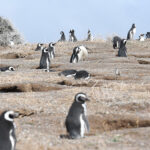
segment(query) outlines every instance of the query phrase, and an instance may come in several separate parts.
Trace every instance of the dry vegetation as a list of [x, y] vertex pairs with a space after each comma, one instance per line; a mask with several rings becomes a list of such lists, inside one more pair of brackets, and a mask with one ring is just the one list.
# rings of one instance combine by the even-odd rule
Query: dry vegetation
[[[35, 69], [38, 67], [40, 58], [40, 52], [34, 51], [36, 45], [30, 44], [15, 46], [11, 48], [7, 47], [7, 48], [0, 47], [0, 66], [14, 66], [17, 71], [13, 72], [0, 73], [0, 111], [11, 109], [21, 112], [21, 117], [16, 119], [17, 131], [17, 150], [85, 150], [148, 150], [150, 146], [150, 91], [150, 41], [141, 42], [135, 41], [130, 41], [127, 43], [128, 53], [128, 58], [120, 58], [116, 57], [117, 51], [112, 49], [112, 42], [98, 41], [99, 40], [91, 42], [63, 43], [58, 43], [56, 47], [56, 58], [52, 62], [51, 66], [52, 72], [44, 72], [43, 70]], [[69, 108], [77, 92], [85, 92], [90, 97], [91, 101], [87, 104], [88, 114], [90, 125], [90, 132], [85, 138], [78, 140], [61, 139], [60, 135], [66, 134], [64, 123]], [[69, 61], [73, 47], [82, 44], [89, 48], [89, 55], [88, 59], [77, 64], [70, 64]], [[58, 73], [65, 69], [76, 69], [78, 70], [85, 69], [91, 73], [91, 79], [87, 80], [75, 80], [72, 78], [67, 78], [58, 76]], [[115, 70], [117, 67], [120, 71], [122, 76], [115, 76]]]

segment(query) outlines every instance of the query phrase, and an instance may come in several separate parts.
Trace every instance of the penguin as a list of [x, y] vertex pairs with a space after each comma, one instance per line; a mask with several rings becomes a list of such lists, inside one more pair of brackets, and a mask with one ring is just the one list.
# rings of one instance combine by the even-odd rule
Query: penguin
[[41, 51], [43, 48], [43, 44], [42, 43], [38, 43], [36, 48], [35, 51]]
[[59, 76], [63, 75], [67, 77], [70, 77], [75, 76], [75, 75], [77, 71], [73, 69], [69, 70], [65, 70], [61, 72], [58, 74]]
[[86, 42], [87, 41], [93, 41], [93, 37], [90, 30], [88, 30], [88, 34]]
[[126, 55], [127, 51], [126, 46], [126, 39], [122, 39], [120, 45], [119, 51], [118, 52], [118, 56], [121, 57], [127, 57], [127, 53]]
[[69, 35], [70, 33], [69, 41], [72, 42], [77, 42], [77, 38], [76, 38], [74, 29], [72, 29], [71, 31], [70, 29]]
[[146, 35], [146, 39], [150, 38], [150, 32], [147, 32]]
[[136, 32], [136, 28], [135, 24], [132, 24], [132, 26], [127, 35], [127, 40], [133, 40], [133, 38]]
[[6, 72], [15, 71], [15, 69], [11, 66], [7, 66], [9, 67], [4, 67], [0, 68], [0, 72]]
[[40, 61], [39, 69], [47, 69], [48, 72], [50, 68], [50, 56], [48, 48], [44, 47], [46, 48], [43, 48]]
[[139, 41], [145, 41], [145, 39], [144, 34], [140, 34], [139, 39]]
[[120, 48], [121, 38], [118, 36], [114, 36], [112, 41], [113, 43], [113, 47], [114, 49], [119, 48]]
[[59, 41], [60, 42], [65, 42], [66, 40], [65, 34], [62, 30], [60, 33], [61, 37]]
[[16, 127], [14, 123], [14, 119], [20, 116], [19, 115], [19, 114], [13, 111], [7, 111], [3, 112], [0, 116], [0, 150], [15, 150], [16, 144], [16, 138], [15, 129]]
[[79, 61], [86, 58], [88, 56], [88, 52], [86, 47], [84, 46], [76, 46], [78, 47], [74, 47], [73, 52], [70, 59], [70, 63], [78, 63], [78, 61]]
[[50, 54], [50, 58], [53, 59], [54, 59], [55, 55], [55, 47], [56, 43], [51, 43], [53, 42], [49, 43], [49, 45], [48, 49]]
[[89, 79], [90, 77], [90, 75], [87, 71], [83, 70], [79, 70], [81, 71], [77, 71], [74, 77], [76, 79]]
[[86, 94], [84, 93], [77, 93], [75, 96], [74, 101], [71, 107], [70, 108], [67, 116], [65, 122], [66, 129], [69, 135], [70, 140], [71, 139], [74, 139], [83, 138], [86, 131], [89, 132], [89, 123], [87, 118], [86, 109], [86, 102], [89, 101], [89, 100]]

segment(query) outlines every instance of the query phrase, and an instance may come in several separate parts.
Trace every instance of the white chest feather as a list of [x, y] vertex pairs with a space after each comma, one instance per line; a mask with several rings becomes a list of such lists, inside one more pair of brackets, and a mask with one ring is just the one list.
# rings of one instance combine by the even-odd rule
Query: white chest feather
[[83, 115], [81, 113], [80, 118], [81, 127], [80, 130], [80, 136], [83, 137], [84, 137], [85, 129], [85, 123], [83, 119]]
[[132, 32], [133, 32], [134, 35], [136, 32], [136, 28], [134, 28]]
[[86, 104], [84, 104], [86, 103], [82, 104], [82, 108], [83, 106], [85, 117], [87, 114]]
[[10, 130], [9, 135], [10, 140], [11, 144], [11, 150], [14, 150], [15, 146], [15, 140], [12, 134], [13, 130]]

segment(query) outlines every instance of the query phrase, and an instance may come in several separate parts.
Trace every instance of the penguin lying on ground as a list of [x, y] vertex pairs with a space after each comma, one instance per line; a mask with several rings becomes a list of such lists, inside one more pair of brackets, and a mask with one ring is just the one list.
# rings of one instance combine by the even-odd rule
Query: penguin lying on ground
[[61, 72], [58, 74], [59, 76], [63, 75], [67, 77], [70, 77], [75, 76], [75, 75], [77, 71], [73, 69], [69, 69], [71, 70], [65, 70]]
[[15, 150], [16, 144], [16, 138], [15, 131], [14, 118], [16, 118], [20, 115], [19, 114], [14, 112], [15, 111], [6, 111], [2, 113], [0, 117], [0, 150]]
[[88, 53], [87, 48], [86, 48], [83, 46], [76, 46], [78, 47], [74, 47], [73, 52], [70, 59], [70, 63], [78, 63], [78, 61], [79, 61], [86, 58], [88, 55]]
[[69, 70], [65, 70], [57, 74], [60, 76], [63, 75], [67, 77], [74, 77], [74, 79], [89, 79], [90, 77], [90, 73], [86, 72], [88, 71], [83, 70], [79, 70], [79, 71], [72, 69]]
[[0, 68], [0, 72], [6, 72], [15, 71], [15, 69], [13, 67], [9, 66], [8, 67], [4, 67]]
[[83, 138], [86, 131], [89, 132], [89, 125], [86, 112], [86, 101], [90, 101], [89, 100], [86, 94], [84, 93], [77, 93], [75, 96], [74, 101], [72, 105], [69, 110], [68, 114], [66, 118], [65, 125], [70, 139], [74, 139]]
[[90, 75], [87, 71], [83, 70], [79, 70], [81, 71], [77, 71], [74, 77], [76, 79], [89, 79], [90, 77]]

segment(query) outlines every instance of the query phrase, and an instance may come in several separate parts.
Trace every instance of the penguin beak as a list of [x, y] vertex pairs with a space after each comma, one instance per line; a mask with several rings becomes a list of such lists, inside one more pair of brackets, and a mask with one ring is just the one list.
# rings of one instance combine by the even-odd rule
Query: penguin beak
[[13, 117], [14, 118], [18, 118], [19, 117], [19, 113], [18, 112], [14, 112]]
[[54, 47], [56, 44], [57, 43], [53, 43]]
[[88, 98], [86, 98], [85, 101], [90, 101], [90, 99]]

